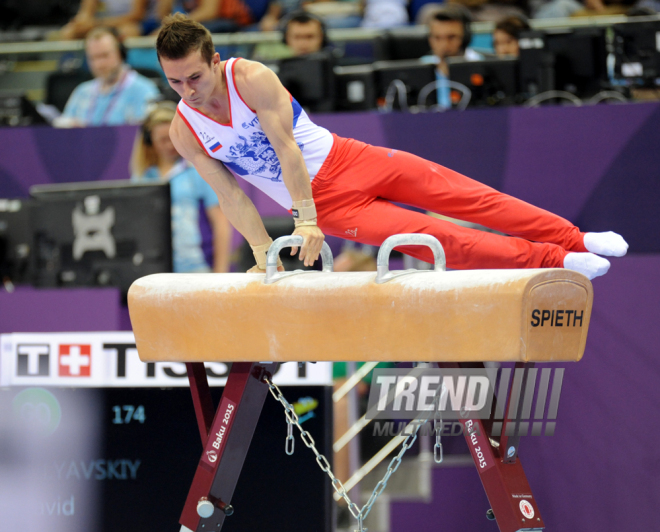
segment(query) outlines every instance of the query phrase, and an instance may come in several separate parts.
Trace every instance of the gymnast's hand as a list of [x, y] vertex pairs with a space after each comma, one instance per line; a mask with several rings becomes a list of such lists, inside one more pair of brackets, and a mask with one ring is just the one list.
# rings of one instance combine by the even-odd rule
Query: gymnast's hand
[[[258, 265], [255, 265], [246, 272], [248, 273], [261, 273], [265, 274], [266, 270], [265, 269], [261, 269]], [[278, 265], [278, 272], [283, 272], [286, 270], [285, 269], [282, 265]]]
[[[299, 259], [304, 262], [304, 266], [312, 266], [318, 258], [321, 251], [325, 236], [317, 225], [299, 225], [294, 230], [293, 235], [299, 235], [303, 237], [303, 244], [300, 252]], [[295, 255], [298, 251], [298, 247], [292, 247], [291, 255]]]

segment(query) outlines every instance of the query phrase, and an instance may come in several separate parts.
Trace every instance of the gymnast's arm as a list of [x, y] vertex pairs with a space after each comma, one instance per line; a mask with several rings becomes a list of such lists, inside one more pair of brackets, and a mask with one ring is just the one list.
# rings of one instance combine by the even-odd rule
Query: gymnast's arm
[[224, 166], [221, 162], [211, 158], [203, 151], [178, 114], [173, 119], [170, 129], [170, 137], [179, 154], [191, 163], [217, 194], [222, 211], [230, 222], [246, 239], [251, 246], [258, 246], [270, 242], [270, 238], [258, 213], [253, 203], [240, 188], [235, 178]]
[[[283, 180], [294, 202], [313, 199], [311, 184], [308, 171], [301, 151], [296, 142], [293, 132], [293, 111], [290, 94], [286, 91], [273, 71], [259, 63], [246, 60], [242, 60], [236, 63], [235, 74], [235, 82], [239, 92], [247, 105], [256, 112], [261, 126], [276, 153], [281, 165]], [[299, 258], [309, 267], [317, 260], [324, 241], [324, 235], [317, 225], [299, 225], [292, 234], [303, 236], [303, 243]], [[291, 254], [297, 253], [297, 248], [293, 248]]]

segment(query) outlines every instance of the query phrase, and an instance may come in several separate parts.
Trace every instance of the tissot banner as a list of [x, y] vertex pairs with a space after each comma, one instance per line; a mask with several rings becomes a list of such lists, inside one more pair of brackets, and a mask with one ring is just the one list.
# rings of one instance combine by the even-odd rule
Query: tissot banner
[[[188, 386], [185, 364], [172, 362], [144, 363], [139, 359], [133, 332], [100, 332], [96, 333], [19, 333], [0, 335], [0, 386], [51, 386], [74, 387], [161, 387]], [[281, 365], [274, 377], [274, 382], [279, 385], [332, 385], [331, 362], [305, 363], [302, 367], [294, 362]], [[227, 363], [205, 363], [210, 386], [224, 386], [229, 372]]]

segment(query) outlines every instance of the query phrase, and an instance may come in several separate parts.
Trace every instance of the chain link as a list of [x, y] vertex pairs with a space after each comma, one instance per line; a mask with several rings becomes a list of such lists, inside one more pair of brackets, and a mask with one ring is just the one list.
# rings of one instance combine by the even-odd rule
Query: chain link
[[293, 436], [293, 425], [287, 418], [287, 436], [285, 444], [285, 450], [286, 454], [290, 456], [294, 454], [295, 446], [295, 440]]
[[[407, 428], [412, 426], [412, 430], [405, 439], [399, 452], [390, 462], [386, 473], [376, 486], [366, 504], [360, 509], [350, 498], [341, 481], [333, 474], [330, 465], [325, 456], [318, 451], [315, 445], [315, 441], [309, 432], [304, 430], [299, 423], [299, 419], [292, 406], [284, 397], [278, 386], [271, 381], [269, 377], [265, 375], [264, 380], [268, 384], [270, 393], [284, 408], [289, 430], [294, 424], [300, 432], [303, 443], [315, 453], [317, 463], [323, 472], [327, 474], [331, 481], [333, 488], [339, 496], [347, 502], [349, 511], [358, 522], [358, 532], [366, 532], [367, 529], [363, 527], [363, 523], [375, 502], [384, 490], [391, 476], [401, 464], [403, 456], [412, 446], [416, 440], [419, 430], [430, 418], [431, 412], [422, 420], [417, 420], [410, 423]], [[437, 412], [437, 402], [441, 398], [437, 395], [434, 402], [436, 414]], [[436, 427], [436, 448], [439, 443], [439, 433]], [[287, 444], [291, 436], [290, 431], [287, 437]]]
[[437, 393], [433, 403], [435, 412], [434, 415], [434, 429], [436, 441], [434, 447], [434, 461], [438, 464], [442, 463], [443, 459], [443, 448], [441, 440], [442, 427], [443, 421], [438, 402], [442, 400], [443, 395], [446, 395], [447, 390], [443, 383], [439, 388], [441, 391], [439, 395]]
[[277, 385], [272, 382], [268, 376], [264, 376], [264, 380], [268, 384], [271, 395], [284, 407], [287, 420], [297, 427], [301, 434], [301, 438], [307, 447], [311, 449], [314, 453], [318, 464], [322, 471], [328, 475], [334, 489], [346, 502], [349, 510], [354, 517], [359, 520], [361, 512], [358, 506], [354, 503], [350, 499], [345, 488], [339, 479], [334, 476], [327, 458], [318, 451], [315, 446], [315, 441], [309, 432], [304, 430], [299, 423], [299, 419], [292, 406], [284, 397]]

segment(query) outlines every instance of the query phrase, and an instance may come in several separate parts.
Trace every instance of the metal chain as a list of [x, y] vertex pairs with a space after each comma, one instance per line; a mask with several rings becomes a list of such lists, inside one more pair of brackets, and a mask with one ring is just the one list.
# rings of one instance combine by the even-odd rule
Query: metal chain
[[[411, 448], [417, 438], [419, 430], [429, 419], [431, 415], [431, 410], [426, 418], [417, 422], [412, 422], [407, 427], [413, 426], [412, 430], [405, 439], [397, 456], [392, 459], [382, 480], [378, 482], [366, 504], [360, 509], [350, 498], [345, 488], [339, 479], [335, 477], [325, 456], [319, 453], [315, 445], [315, 441], [309, 432], [304, 430], [300, 425], [298, 416], [295, 412], [293, 407], [284, 397], [278, 386], [266, 375], [264, 379], [272, 396], [283, 405], [289, 430], [294, 425], [299, 429], [303, 443], [315, 453], [317, 463], [323, 472], [327, 474], [331, 481], [332, 486], [339, 496], [347, 502], [349, 511], [358, 522], [358, 532], [366, 532], [367, 528], [363, 528], [363, 523], [375, 502], [384, 490], [390, 477], [398, 468], [406, 451]], [[293, 437], [288, 429], [286, 449], [288, 454], [289, 437]], [[439, 433], [436, 433], [436, 445], [438, 445], [437, 440]], [[440, 399], [437, 395], [434, 404]]]
[[[443, 420], [442, 418], [441, 411], [438, 404], [447, 393], [447, 389], [442, 382], [440, 387], [436, 390], [436, 396], [433, 402], [434, 410], [434, 424], [433, 426], [436, 439], [434, 447], [434, 459], [435, 463], [439, 464], [443, 462], [443, 448], [441, 440], [441, 436]], [[438, 389], [440, 390], [440, 394], [437, 394]]]
[[298, 416], [295, 412], [291, 404], [285, 399], [278, 386], [272, 382], [267, 375], [263, 378], [268, 385], [271, 395], [284, 406], [287, 423], [295, 425], [299, 429], [303, 443], [315, 453], [317, 463], [323, 472], [327, 474], [331, 480], [333, 489], [347, 502], [349, 511], [356, 519], [360, 520], [361, 511], [357, 505], [351, 501], [342, 483], [333, 473], [327, 458], [318, 451], [315, 445], [315, 441], [309, 432], [304, 430], [300, 425]]

